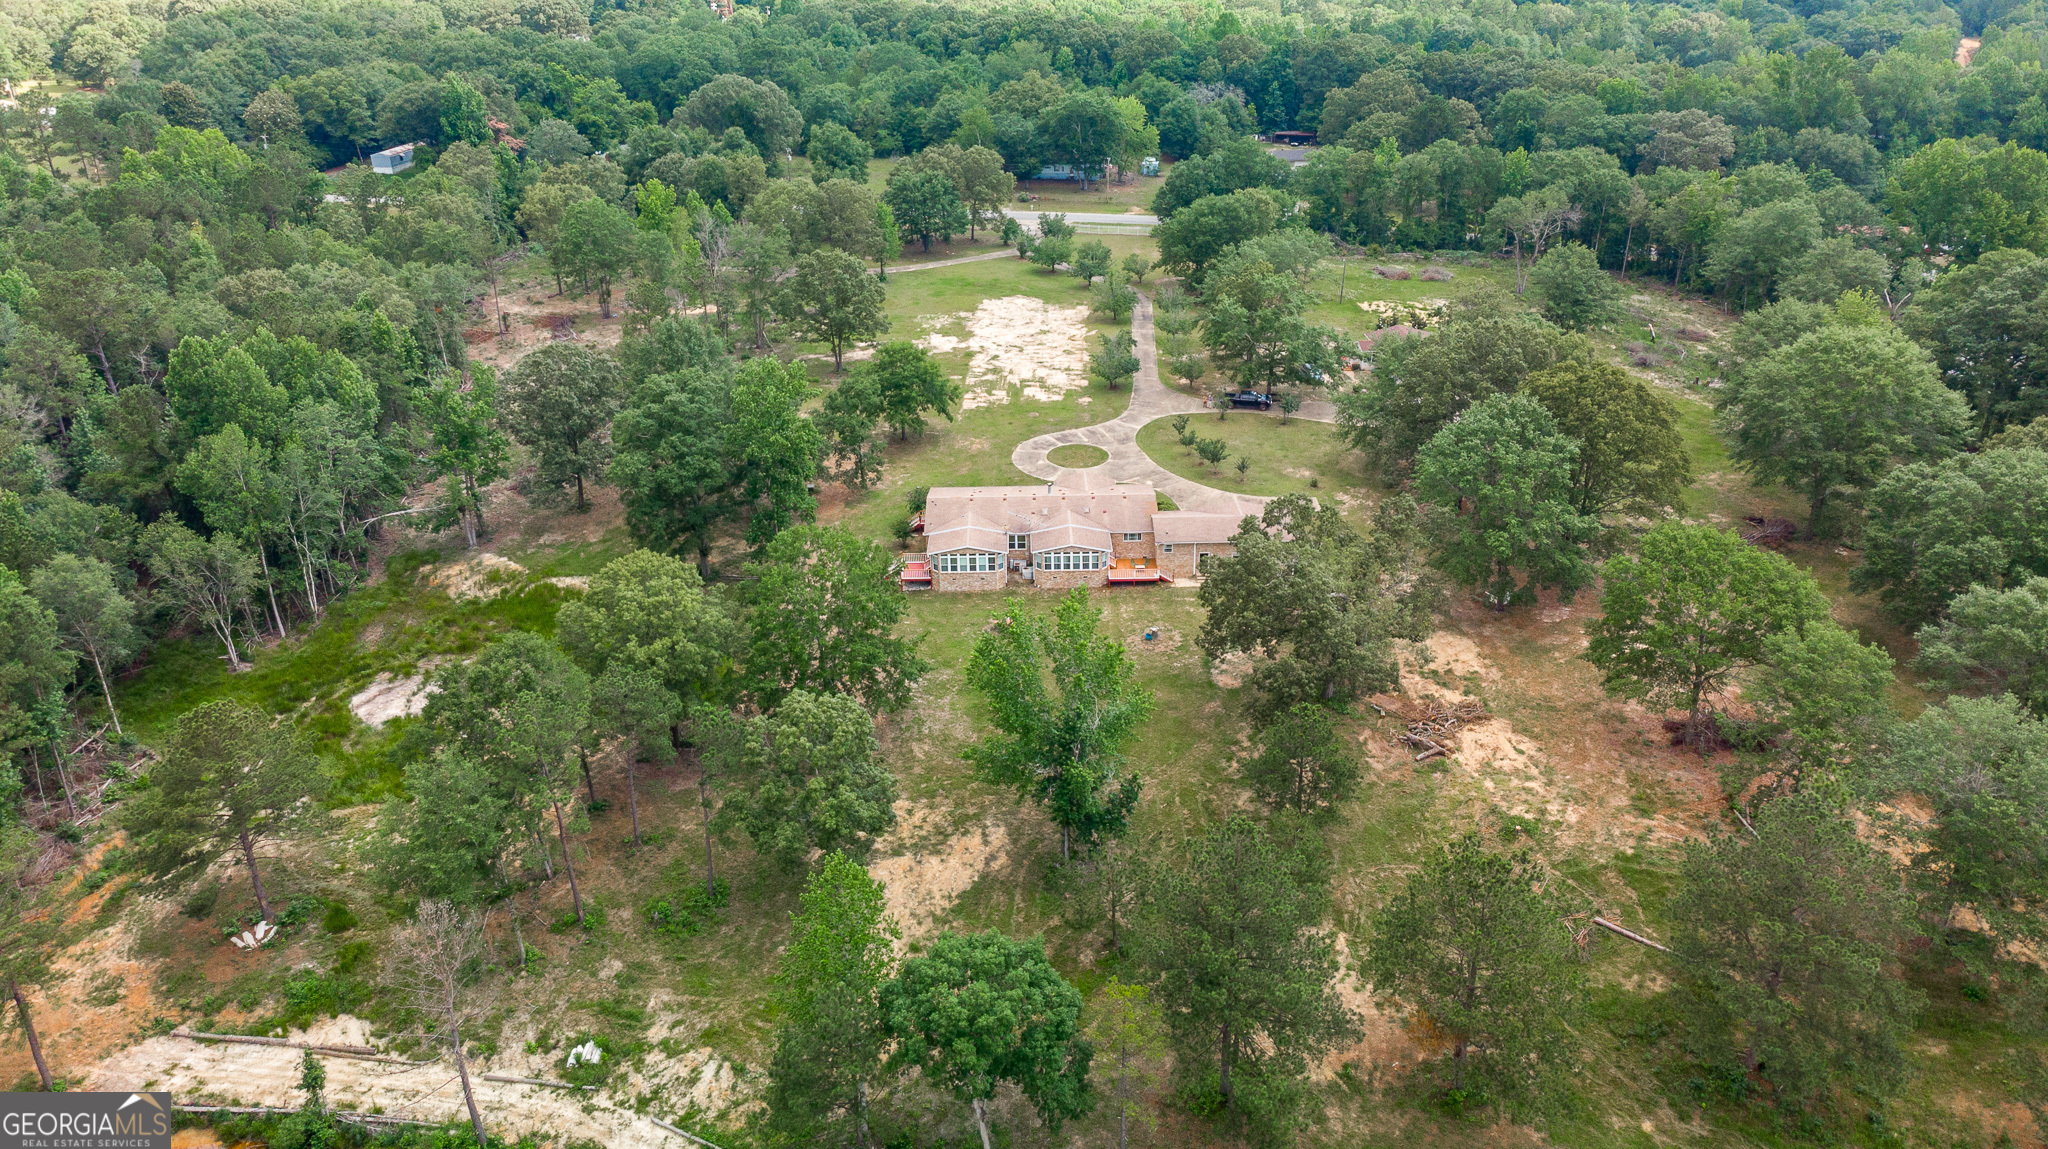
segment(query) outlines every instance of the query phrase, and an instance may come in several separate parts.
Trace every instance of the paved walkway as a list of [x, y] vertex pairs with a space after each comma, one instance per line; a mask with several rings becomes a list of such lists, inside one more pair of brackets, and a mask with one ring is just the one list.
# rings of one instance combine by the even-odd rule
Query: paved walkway
[[1270, 498], [1218, 490], [1171, 473], [1151, 460], [1135, 443], [1138, 430], [1155, 419], [1180, 413], [1198, 414], [1208, 409], [1201, 400], [1167, 388], [1159, 378], [1151, 299], [1141, 292], [1132, 318], [1132, 333], [1140, 368], [1134, 380], [1130, 406], [1116, 419], [1090, 426], [1048, 433], [1027, 440], [1014, 449], [1011, 462], [1019, 469], [1042, 480], [1078, 482], [1078, 470], [1053, 465], [1046, 456], [1056, 447], [1078, 444], [1097, 446], [1108, 452], [1109, 458], [1103, 465], [1118, 482], [1148, 482], [1182, 509], [1243, 515], [1260, 513]]
[[[1002, 250], [956, 258], [919, 263], [899, 264], [893, 266], [892, 275], [930, 269], [941, 268], [1008, 257], [1013, 259], [1017, 258], [1015, 250], [1007, 248]], [[871, 273], [879, 269], [870, 269]]]
[[1047, 210], [1023, 210], [1004, 208], [1003, 214], [1035, 228], [1041, 216], [1048, 214], [1063, 214], [1069, 224], [1109, 224], [1153, 227], [1160, 222], [1156, 214], [1142, 213], [1061, 212]]

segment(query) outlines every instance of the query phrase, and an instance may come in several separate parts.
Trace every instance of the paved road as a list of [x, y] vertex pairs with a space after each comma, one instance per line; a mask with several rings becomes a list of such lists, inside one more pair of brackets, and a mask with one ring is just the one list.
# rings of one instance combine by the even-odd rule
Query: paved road
[[1128, 214], [1073, 212], [1062, 213], [1036, 210], [1019, 210], [1004, 208], [1004, 214], [1026, 225], [1035, 227], [1040, 217], [1046, 214], [1064, 214], [1070, 224], [1114, 224], [1152, 227], [1160, 222], [1157, 216], [1149, 214]]
[[1013, 465], [1040, 480], [1059, 481], [1075, 472], [1051, 463], [1046, 455], [1054, 448], [1074, 444], [1094, 445], [1108, 451], [1109, 459], [1103, 464], [1117, 481], [1147, 482], [1168, 496], [1180, 509], [1239, 514], [1258, 514], [1270, 498], [1218, 490], [1171, 473], [1151, 460], [1135, 443], [1139, 428], [1158, 418], [1179, 413], [1198, 413], [1207, 409], [1202, 401], [1167, 388], [1159, 378], [1151, 300], [1141, 292], [1132, 320], [1132, 335], [1140, 363], [1128, 409], [1114, 420], [1085, 427], [1048, 433], [1025, 441], [1013, 450]]

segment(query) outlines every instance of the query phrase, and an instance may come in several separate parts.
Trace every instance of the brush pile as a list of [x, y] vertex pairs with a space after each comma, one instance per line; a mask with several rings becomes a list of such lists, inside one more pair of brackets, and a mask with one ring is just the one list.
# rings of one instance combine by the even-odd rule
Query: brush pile
[[1410, 721], [1406, 732], [1399, 736], [1399, 740], [1417, 751], [1414, 761], [1421, 762], [1439, 756], [1448, 757], [1453, 751], [1456, 732], [1464, 726], [1488, 717], [1483, 705], [1477, 701], [1449, 702], [1432, 699], [1422, 701], [1418, 707], [1422, 715]]

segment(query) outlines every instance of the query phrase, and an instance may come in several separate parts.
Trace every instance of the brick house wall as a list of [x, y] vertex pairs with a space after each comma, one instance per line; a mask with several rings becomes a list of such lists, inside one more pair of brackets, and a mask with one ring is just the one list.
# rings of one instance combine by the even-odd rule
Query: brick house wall
[[1196, 578], [1198, 557], [1202, 552], [1218, 556], [1231, 556], [1236, 553], [1233, 545], [1228, 543], [1183, 543], [1175, 544], [1172, 552], [1166, 552], [1162, 547], [1158, 557], [1159, 566], [1176, 580]]
[[1050, 570], [1038, 568], [1032, 584], [1042, 590], [1063, 591], [1078, 587], [1098, 588], [1107, 585], [1107, 571], [1100, 569], [1091, 571], [1083, 570]]
[[1153, 532], [1143, 532], [1139, 541], [1126, 541], [1121, 533], [1112, 534], [1112, 556], [1118, 559], [1153, 559], [1155, 547]]
[[933, 572], [934, 591], [997, 591], [1005, 589], [1008, 579], [1007, 569], [987, 572]]

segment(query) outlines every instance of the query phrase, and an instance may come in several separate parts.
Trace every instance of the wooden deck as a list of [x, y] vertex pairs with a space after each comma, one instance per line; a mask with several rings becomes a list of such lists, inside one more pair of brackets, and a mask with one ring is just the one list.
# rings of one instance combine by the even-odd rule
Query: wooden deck
[[1105, 572], [1108, 585], [1138, 585], [1162, 583], [1171, 584], [1174, 579], [1160, 567], [1124, 561], [1111, 566]]

